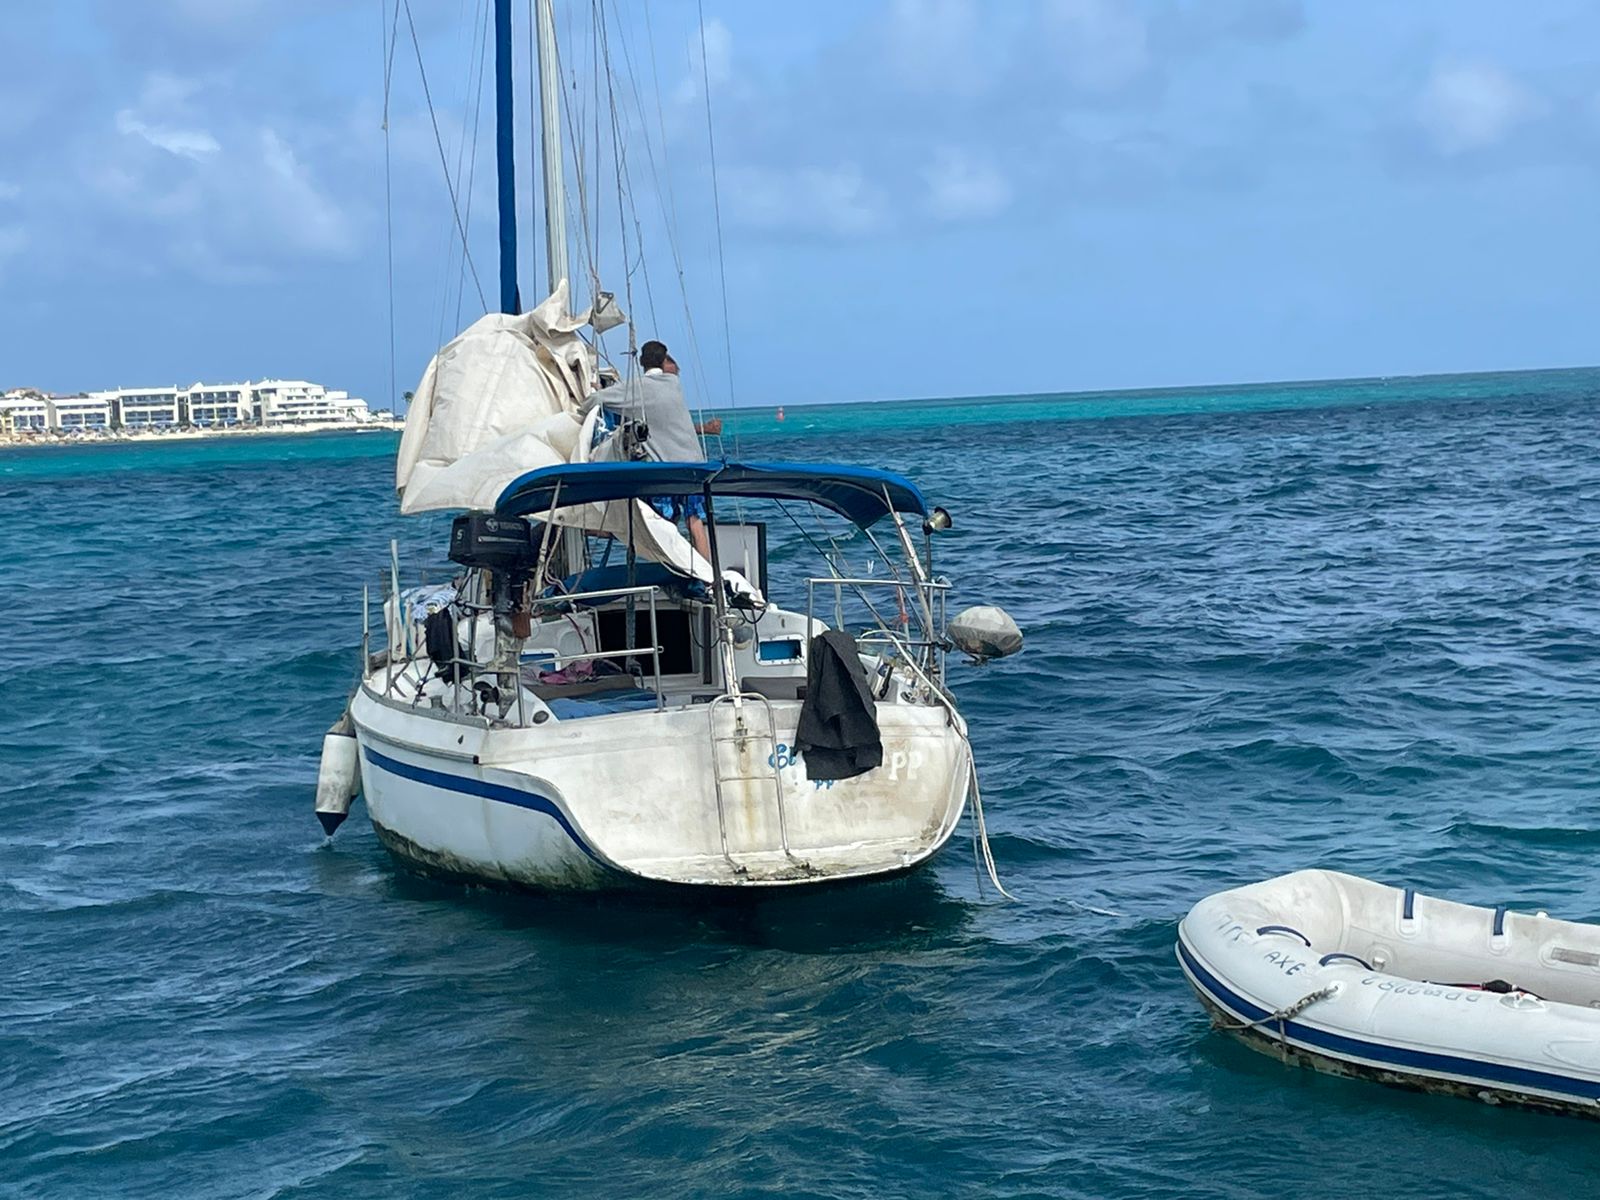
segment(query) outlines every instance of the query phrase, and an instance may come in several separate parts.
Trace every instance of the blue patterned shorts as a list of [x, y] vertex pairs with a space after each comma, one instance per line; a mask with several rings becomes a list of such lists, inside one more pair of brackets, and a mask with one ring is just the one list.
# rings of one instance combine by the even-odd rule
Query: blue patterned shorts
[[698, 495], [651, 497], [648, 502], [657, 513], [669, 520], [675, 522], [685, 518], [697, 518], [702, 521], [706, 520], [707, 514], [703, 496]]

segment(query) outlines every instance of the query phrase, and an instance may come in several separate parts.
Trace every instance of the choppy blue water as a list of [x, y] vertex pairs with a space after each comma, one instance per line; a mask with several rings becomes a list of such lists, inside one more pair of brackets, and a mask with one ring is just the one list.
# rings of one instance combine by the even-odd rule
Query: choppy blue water
[[1020, 403], [1004, 401], [739, 414], [746, 455], [879, 463], [913, 474], [957, 519], [939, 550], [965, 601], [1007, 605], [1029, 636], [1020, 659], [955, 674], [985, 778], [995, 855], [1018, 904], [980, 898], [964, 842], [906, 883], [697, 907], [510, 897], [419, 882], [392, 867], [359, 814], [327, 845], [310, 813], [318, 740], [353, 682], [361, 584], [377, 580], [391, 535], [424, 549], [423, 533], [392, 516], [389, 438], [267, 440], [0, 453], [0, 688], [0, 1195], [55, 1197], [909, 1195], [1148, 1197], [1590, 1195], [1600, 1164], [1597, 1127], [1288, 1070], [1211, 1032], [1171, 958], [1175, 920], [1204, 893], [1318, 863], [1458, 897], [1600, 920], [1600, 372], [1572, 372]]

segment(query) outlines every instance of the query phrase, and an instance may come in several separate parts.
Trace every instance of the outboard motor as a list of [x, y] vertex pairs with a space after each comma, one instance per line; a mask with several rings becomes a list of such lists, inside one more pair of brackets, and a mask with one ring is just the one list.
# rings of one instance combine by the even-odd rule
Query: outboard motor
[[[516, 600], [537, 564], [538, 552], [530, 522], [522, 518], [470, 513], [456, 517], [453, 523], [448, 557], [459, 564], [488, 571], [491, 577], [494, 608], [497, 618], [511, 619]], [[525, 630], [518, 636], [527, 636]]]
[[448, 558], [464, 566], [488, 569], [493, 572], [514, 576], [526, 576], [537, 563], [537, 548], [533, 542], [531, 524], [527, 519], [479, 513], [466, 513], [455, 518], [452, 525]]
[[534, 538], [532, 525], [527, 519], [471, 512], [454, 518], [448, 557], [461, 565], [486, 571], [490, 578], [490, 601], [494, 610], [495, 646], [493, 669], [500, 677], [497, 686], [480, 680], [473, 684], [481, 703], [498, 702], [501, 692], [515, 694], [517, 674], [517, 644], [531, 633], [530, 615], [522, 603], [525, 587], [538, 562], [538, 546]]

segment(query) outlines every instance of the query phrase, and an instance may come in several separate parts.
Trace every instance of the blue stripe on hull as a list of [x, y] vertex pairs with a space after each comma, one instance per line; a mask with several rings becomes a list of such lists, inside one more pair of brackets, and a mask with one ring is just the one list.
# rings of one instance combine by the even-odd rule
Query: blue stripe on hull
[[541, 794], [416, 766], [390, 757], [369, 747], [363, 747], [363, 753], [368, 762], [388, 773], [433, 787], [507, 804], [541, 813], [555, 820], [574, 844], [591, 859], [602, 866], [609, 865], [585, 842], [564, 812], [553, 799]]
[[[1362, 1059], [1413, 1074], [1433, 1073], [1460, 1076], [1513, 1090], [1554, 1092], [1578, 1101], [1593, 1102], [1600, 1098], [1600, 1082], [1582, 1080], [1537, 1070], [1388, 1045], [1324, 1031], [1295, 1020], [1283, 1021], [1285, 1036], [1335, 1056]], [[1235, 993], [1204, 968], [1180, 938], [1177, 944], [1178, 957], [1195, 982], [1215, 1001], [1248, 1021], [1260, 1021], [1271, 1013]], [[1275, 1034], [1279, 1023], [1273, 1022], [1264, 1032]]]

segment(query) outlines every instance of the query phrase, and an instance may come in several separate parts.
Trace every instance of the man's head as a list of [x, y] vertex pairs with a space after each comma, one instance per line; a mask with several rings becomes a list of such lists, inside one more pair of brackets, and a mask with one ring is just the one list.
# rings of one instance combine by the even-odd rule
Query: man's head
[[664, 343], [652, 339], [641, 346], [638, 353], [639, 364], [646, 371], [659, 369], [671, 374], [678, 374], [678, 366], [668, 352]]

